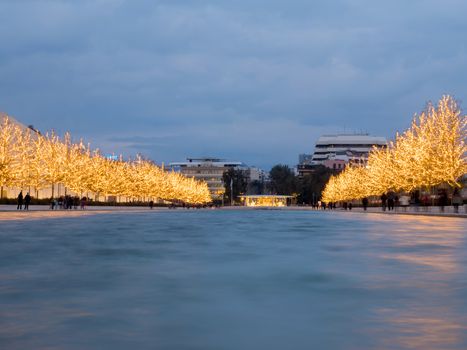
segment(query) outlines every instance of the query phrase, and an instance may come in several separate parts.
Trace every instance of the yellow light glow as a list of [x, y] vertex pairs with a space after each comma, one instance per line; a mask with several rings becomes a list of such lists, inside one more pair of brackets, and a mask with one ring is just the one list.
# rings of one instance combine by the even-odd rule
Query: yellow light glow
[[241, 199], [244, 200], [245, 206], [252, 207], [283, 207], [287, 206], [287, 199], [292, 197], [288, 196], [264, 195], [254, 195], [250, 196], [240, 196]]
[[455, 100], [450, 96], [443, 96], [436, 107], [430, 104], [424, 112], [415, 117], [410, 128], [402, 134], [397, 134], [394, 142], [390, 142], [387, 148], [381, 149], [374, 148], [369, 155], [367, 167], [348, 167], [339, 175], [331, 177], [323, 192], [323, 201], [328, 202], [344, 201], [382, 194], [389, 191], [411, 191], [417, 188], [425, 188], [445, 183], [455, 187], [460, 187], [459, 178], [467, 172], [466, 152], [467, 124], [467, 116], [462, 114]]
[[31, 187], [38, 190], [50, 185], [54, 196], [54, 186], [59, 183], [79, 195], [90, 192], [96, 195], [109, 195], [141, 200], [160, 199], [172, 201], [180, 201], [190, 204], [203, 204], [211, 201], [211, 196], [206, 183], [185, 177], [178, 173], [165, 171], [150, 161], [144, 160], [139, 157], [132, 161], [110, 160], [102, 156], [98, 150], [93, 151], [81, 141], [75, 144], [71, 140], [71, 136], [67, 133], [62, 140], [53, 132], [44, 136], [37, 133], [32, 134], [29, 129], [24, 130], [17, 125], [12, 123], [9, 118], [5, 118], [0, 126], [0, 187]]

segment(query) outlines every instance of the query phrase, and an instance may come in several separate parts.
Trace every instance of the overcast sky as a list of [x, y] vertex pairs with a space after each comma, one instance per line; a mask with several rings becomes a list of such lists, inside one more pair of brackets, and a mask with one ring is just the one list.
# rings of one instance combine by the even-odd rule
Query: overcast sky
[[413, 113], [422, 110], [428, 100], [437, 100], [446, 92], [467, 103], [467, 0], [396, 0], [386, 1], [364, 0], [289, 1], [267, 0], [185, 0], [74, 0], [52, 1], [0, 0], [0, 110], [42, 130], [70, 131], [76, 138], [82, 137], [105, 152], [123, 153], [126, 157], [139, 152], [159, 162], [182, 161], [187, 157], [214, 156], [240, 161], [267, 169], [275, 163], [296, 164], [298, 153], [311, 153], [317, 137], [324, 133], [367, 131], [373, 135], [391, 137], [396, 131], [408, 128]]

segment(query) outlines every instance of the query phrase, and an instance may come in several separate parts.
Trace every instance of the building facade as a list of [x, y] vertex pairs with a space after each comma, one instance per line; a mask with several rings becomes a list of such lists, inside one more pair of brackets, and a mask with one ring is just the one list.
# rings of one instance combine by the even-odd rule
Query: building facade
[[262, 183], [267, 180], [267, 175], [263, 170], [256, 167], [250, 167], [239, 161], [229, 161], [218, 158], [187, 158], [187, 162], [174, 162], [169, 164], [169, 167], [173, 170], [179, 172], [185, 176], [194, 178], [206, 182], [211, 193], [211, 197], [215, 200], [222, 200], [225, 192], [225, 185], [223, 179], [224, 173], [231, 169], [241, 170], [246, 178], [248, 183], [257, 182]]
[[224, 173], [231, 169], [247, 169], [246, 165], [241, 162], [235, 161], [228, 161], [217, 158], [187, 158], [187, 162], [175, 162], [168, 164], [174, 171], [178, 171], [185, 176], [194, 178], [197, 180], [205, 181], [207, 183], [211, 196], [215, 200], [222, 200], [225, 190], [223, 179]]
[[325, 165], [326, 160], [340, 159], [352, 164], [356, 163], [360, 164], [366, 162], [369, 153], [373, 147], [386, 147], [387, 141], [384, 137], [377, 137], [366, 134], [338, 134], [334, 135], [323, 135], [317, 140], [312, 158], [312, 164], [321, 164]]
[[304, 154], [299, 154], [299, 163], [297, 167], [298, 176], [302, 177], [313, 174], [318, 166], [323, 166], [338, 172], [343, 170], [347, 166], [356, 166], [365, 165], [368, 159], [369, 153], [373, 147], [386, 147], [388, 141], [383, 137], [376, 137], [365, 134], [338, 134], [334, 135], [323, 135], [316, 141], [314, 153], [312, 155]]
[[313, 156], [312, 154], [299, 154], [298, 159], [298, 164], [311, 164]]

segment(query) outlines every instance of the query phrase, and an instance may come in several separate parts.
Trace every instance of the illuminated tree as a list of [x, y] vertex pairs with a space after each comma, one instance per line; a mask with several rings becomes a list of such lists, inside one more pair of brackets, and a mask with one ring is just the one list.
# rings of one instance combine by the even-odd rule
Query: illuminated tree
[[411, 191], [418, 188], [426, 188], [444, 183], [454, 187], [461, 187], [459, 180], [467, 171], [467, 148], [466, 144], [467, 134], [467, 116], [462, 114], [456, 101], [451, 96], [443, 96], [436, 108], [430, 103], [426, 110], [419, 115], [414, 117], [410, 128], [402, 134], [397, 134], [395, 141], [390, 143], [386, 149], [373, 149], [369, 155], [367, 168], [356, 171], [349, 168], [337, 176], [330, 179], [323, 193], [324, 201], [330, 202], [335, 201], [361, 198], [370, 195], [380, 195], [388, 191]]
[[178, 200], [194, 204], [210, 203], [211, 199], [206, 183], [187, 178], [178, 173], [168, 172], [154, 163], [139, 156], [134, 161], [114, 160], [105, 158], [97, 150], [93, 151], [81, 141], [76, 144], [72, 142], [71, 134], [66, 134], [62, 140], [53, 132], [44, 136], [33, 132], [29, 129], [23, 129], [4, 118], [0, 130], [0, 184], [3, 190], [4, 186], [22, 188], [26, 186], [33, 187], [38, 190], [47, 186], [51, 186], [53, 198], [56, 184], [60, 184], [76, 193], [90, 192], [95, 194], [97, 198], [102, 195], [124, 196], [134, 199], [162, 198], [168, 200]]
[[14, 186], [18, 179], [20, 163], [19, 156], [21, 149], [20, 145], [21, 131], [19, 127], [11, 122], [8, 117], [4, 117], [0, 129], [0, 196], [3, 196], [3, 188], [7, 186]]
[[67, 145], [61, 142], [60, 138], [53, 132], [51, 134], [47, 134], [39, 154], [41, 158], [40, 161], [42, 165], [42, 174], [45, 182], [51, 186], [51, 195], [54, 199], [54, 193], [55, 185], [62, 183], [65, 178], [66, 166], [66, 162], [68, 154]]

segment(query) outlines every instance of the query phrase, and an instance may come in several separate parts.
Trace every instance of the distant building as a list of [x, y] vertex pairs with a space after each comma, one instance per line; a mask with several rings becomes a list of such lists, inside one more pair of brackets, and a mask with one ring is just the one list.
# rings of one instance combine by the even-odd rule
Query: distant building
[[299, 154], [299, 163], [297, 167], [298, 176], [302, 177], [306, 175], [312, 175], [318, 166], [322, 166], [337, 171], [341, 171], [348, 165], [359, 165], [366, 164], [369, 153], [373, 147], [386, 147], [387, 140], [383, 137], [376, 137], [365, 134], [337, 134], [335, 135], [323, 135], [317, 140], [314, 153], [312, 155], [304, 154]]
[[230, 169], [246, 169], [247, 167], [244, 163], [236, 161], [228, 161], [217, 158], [187, 158], [187, 162], [175, 162], [168, 164], [173, 170], [178, 171], [185, 176], [196, 178], [194, 179], [205, 181], [207, 184], [213, 199], [221, 200], [225, 191], [223, 179], [223, 174]]
[[257, 181], [262, 182], [266, 181], [267, 175], [265, 171], [261, 169], [254, 167], [247, 167], [247, 169], [245, 169], [246, 174], [249, 182]]
[[295, 175], [301, 178], [301, 177], [313, 174], [317, 166], [318, 165], [306, 164], [298, 164], [296, 168]]
[[343, 159], [327, 159], [321, 164], [323, 165], [327, 168], [332, 169], [338, 171], [343, 170], [345, 167], [349, 162]]
[[27, 126], [22, 123], [18, 121], [14, 118], [6, 114], [7, 113], [0, 112], [0, 125], [4, 123], [4, 122], [7, 117], [10, 123], [19, 127], [24, 131], [24, 130], [31, 129], [32, 132], [33, 130], [33, 136], [34, 138], [34, 133], [40, 134], [40, 132], [35, 129], [32, 125], [29, 125]]
[[266, 180], [267, 174], [261, 169], [254, 167], [248, 167], [245, 163], [238, 161], [229, 161], [218, 158], [207, 158], [187, 158], [187, 162], [173, 162], [169, 164], [169, 167], [175, 171], [179, 172], [185, 176], [190, 177], [206, 182], [210, 191], [211, 195], [214, 200], [222, 200], [225, 190], [225, 186], [223, 180], [224, 173], [231, 169], [242, 170], [249, 184], [255, 181], [263, 182]]
[[[312, 164], [322, 164], [326, 166], [328, 160], [342, 160], [347, 163], [354, 164], [366, 163], [369, 153], [373, 147], [386, 147], [387, 141], [384, 137], [377, 137], [366, 134], [337, 134], [335, 135], [323, 135], [317, 140], [312, 158]], [[338, 163], [328, 163], [331, 164], [340, 164]]]
[[298, 164], [311, 164], [313, 156], [312, 154], [299, 154], [298, 160]]

